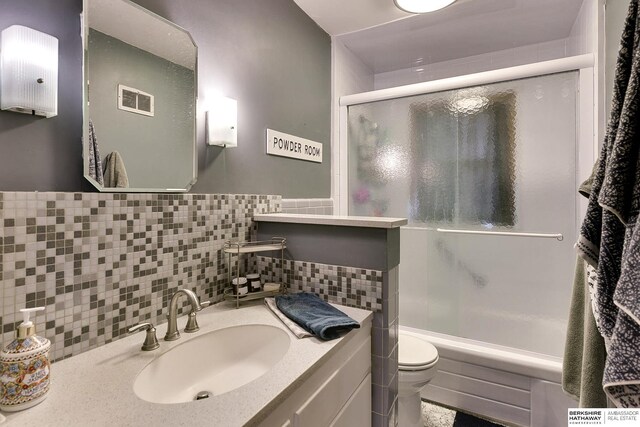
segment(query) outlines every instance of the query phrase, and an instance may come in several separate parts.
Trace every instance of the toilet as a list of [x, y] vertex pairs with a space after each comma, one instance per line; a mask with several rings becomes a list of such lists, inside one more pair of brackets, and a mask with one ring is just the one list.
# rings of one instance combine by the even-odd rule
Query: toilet
[[399, 427], [422, 427], [420, 390], [433, 378], [436, 372], [436, 366], [439, 358], [437, 348], [423, 338], [399, 330], [398, 343], [398, 423]]

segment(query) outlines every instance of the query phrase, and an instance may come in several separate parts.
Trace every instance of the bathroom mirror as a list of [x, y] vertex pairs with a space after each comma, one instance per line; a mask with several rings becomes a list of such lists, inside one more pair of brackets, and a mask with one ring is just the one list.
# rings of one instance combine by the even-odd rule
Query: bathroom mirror
[[84, 0], [83, 25], [84, 67], [84, 98], [83, 141], [84, 175], [99, 191], [114, 192], [173, 192], [188, 191], [197, 179], [197, 156], [195, 132], [197, 80], [197, 48], [188, 31], [128, 0]]

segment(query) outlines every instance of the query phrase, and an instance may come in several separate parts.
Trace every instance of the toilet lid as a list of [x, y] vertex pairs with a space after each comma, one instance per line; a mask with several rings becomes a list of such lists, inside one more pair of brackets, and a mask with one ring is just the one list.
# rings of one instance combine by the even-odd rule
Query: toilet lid
[[428, 365], [434, 362], [438, 357], [438, 353], [435, 346], [423, 339], [400, 332], [399, 335], [399, 351], [398, 362], [399, 366], [405, 366], [412, 367]]

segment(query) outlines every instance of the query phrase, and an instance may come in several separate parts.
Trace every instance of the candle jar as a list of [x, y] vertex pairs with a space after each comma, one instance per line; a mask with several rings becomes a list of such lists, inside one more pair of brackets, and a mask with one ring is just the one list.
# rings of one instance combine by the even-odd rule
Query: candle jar
[[232, 283], [234, 295], [246, 295], [249, 291], [248, 281], [246, 277], [237, 277], [239, 278], [234, 278], [231, 283]]
[[249, 292], [258, 292], [262, 290], [261, 280], [260, 279], [260, 275], [258, 274], [247, 274], [247, 276]]

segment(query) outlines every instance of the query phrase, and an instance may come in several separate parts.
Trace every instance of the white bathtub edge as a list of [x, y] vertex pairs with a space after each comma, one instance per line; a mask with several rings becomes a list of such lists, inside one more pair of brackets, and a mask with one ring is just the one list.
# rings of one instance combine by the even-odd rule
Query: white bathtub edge
[[440, 355], [449, 359], [474, 364], [557, 383], [561, 383], [562, 371], [562, 363], [561, 359], [533, 353], [521, 352], [495, 346], [486, 346], [475, 344], [469, 340], [458, 338], [452, 339], [444, 335], [409, 327], [401, 326], [400, 330], [409, 334], [426, 339], [436, 347]]

